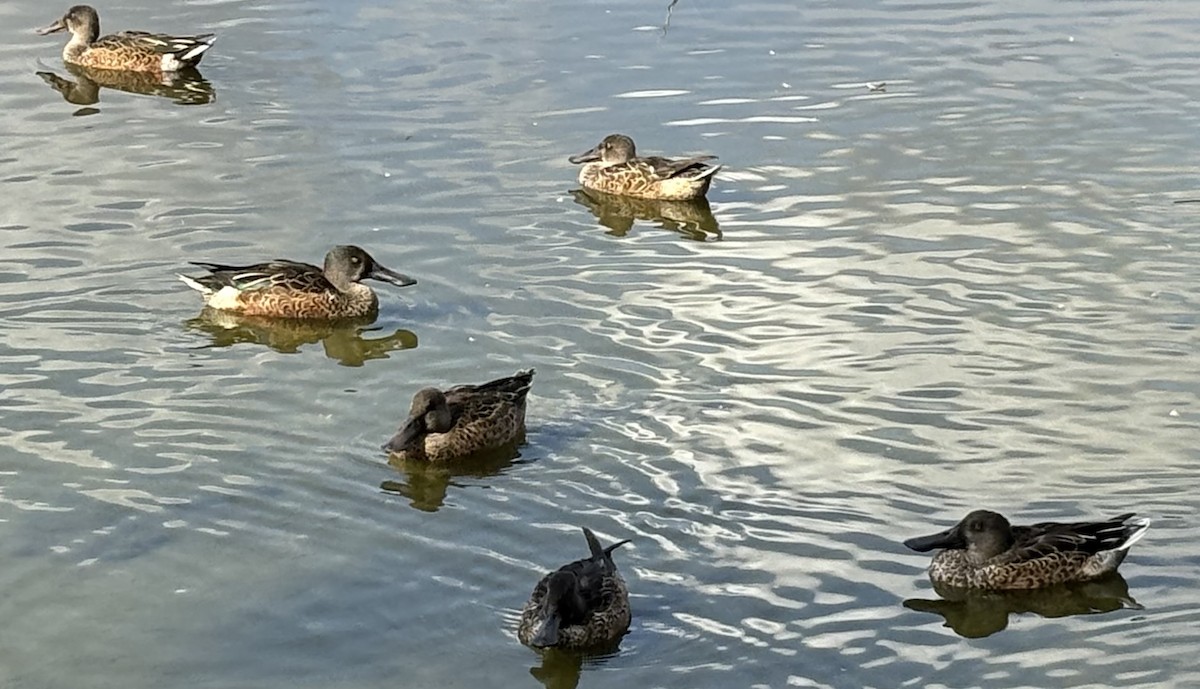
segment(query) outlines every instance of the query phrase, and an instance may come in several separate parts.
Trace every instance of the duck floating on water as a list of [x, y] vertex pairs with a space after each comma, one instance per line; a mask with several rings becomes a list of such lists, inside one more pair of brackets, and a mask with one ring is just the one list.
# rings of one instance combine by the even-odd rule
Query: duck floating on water
[[905, 546], [920, 552], [941, 549], [934, 557], [928, 574], [934, 583], [957, 588], [990, 589], [1031, 589], [1099, 578], [1116, 571], [1127, 555], [1130, 547], [1144, 536], [1150, 524], [1150, 519], [1136, 519], [1133, 512], [1102, 521], [1068, 523], [1046, 522], [1025, 526], [1014, 526], [1001, 514], [985, 510], [975, 510], [950, 529], [936, 534], [905, 540]]
[[47, 35], [66, 30], [73, 35], [63, 50], [62, 57], [65, 62], [85, 67], [116, 70], [159, 72], [172, 72], [196, 66], [217, 38], [214, 34], [183, 36], [137, 31], [126, 31], [101, 37], [99, 15], [93, 7], [86, 5], [75, 5], [54, 23], [36, 31], [40, 35]]
[[415, 279], [382, 266], [366, 251], [356, 246], [336, 246], [326, 255], [323, 267], [281, 259], [269, 262], [243, 266], [233, 266], [203, 262], [192, 263], [208, 270], [210, 274], [197, 277], [178, 275], [183, 282], [204, 295], [206, 307], [245, 315], [285, 318], [338, 319], [374, 316], [378, 310], [378, 297], [371, 288], [360, 283], [365, 279], [375, 279], [402, 287], [417, 284]]
[[675, 160], [661, 157], [638, 157], [633, 139], [623, 134], [611, 134], [590, 150], [569, 158], [569, 162], [583, 165], [578, 176], [578, 182], [586, 188], [608, 193], [649, 199], [668, 200], [690, 200], [704, 196], [708, 190], [714, 175], [722, 166], [710, 164], [717, 157], [708, 155]]
[[523, 439], [525, 428], [526, 397], [531, 387], [534, 370], [530, 369], [479, 385], [461, 385], [442, 390], [432, 387], [423, 388], [414, 395], [408, 417], [395, 435], [383, 448], [401, 459], [442, 462], [514, 444]]
[[584, 527], [583, 531], [590, 550], [590, 556], [567, 564], [544, 576], [537, 584], [523, 609], [518, 627], [518, 638], [522, 643], [537, 648], [588, 649], [614, 644], [626, 633], [631, 622], [631, 613], [628, 590], [612, 559], [612, 551], [629, 542], [628, 538], [603, 548], [592, 531]]

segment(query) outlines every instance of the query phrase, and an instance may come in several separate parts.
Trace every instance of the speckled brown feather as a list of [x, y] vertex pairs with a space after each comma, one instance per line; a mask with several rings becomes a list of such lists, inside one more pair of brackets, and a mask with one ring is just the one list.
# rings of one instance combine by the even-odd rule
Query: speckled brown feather
[[676, 160], [657, 156], [639, 157], [636, 153], [636, 145], [631, 137], [621, 134], [610, 134], [589, 151], [569, 158], [570, 163], [583, 165], [577, 179], [586, 188], [611, 194], [671, 201], [689, 200], [701, 197], [707, 192], [713, 176], [721, 167], [710, 163], [717, 158], [711, 155], [697, 156]]
[[[1012, 541], [1006, 549], [982, 560], [967, 548], [949, 547], [938, 552], [931, 564], [928, 576], [937, 584], [959, 588], [994, 589], [1033, 589], [1065, 583], [1086, 581], [1114, 573], [1127, 555], [1129, 547], [1143, 535], [1149, 524], [1148, 520], [1131, 520], [1136, 515], [1128, 513], [1104, 521], [1067, 523], [1046, 522], [1025, 526], [1012, 526], [1004, 537]], [[982, 511], [973, 513], [945, 534], [964, 528], [964, 523], [976, 514], [995, 514]], [[910, 539], [909, 543], [924, 539]]]
[[196, 66], [216, 39], [214, 34], [180, 36], [139, 31], [126, 31], [99, 37], [100, 22], [96, 9], [86, 5], [73, 6], [57, 23], [38, 31], [43, 35], [69, 29], [73, 36], [63, 49], [62, 58], [68, 64], [97, 69], [154, 72], [169, 72]]
[[208, 270], [208, 274], [201, 276], [179, 276], [184, 282], [204, 295], [208, 307], [247, 315], [281, 318], [330, 319], [356, 318], [376, 315], [378, 308], [378, 298], [373, 290], [360, 282], [365, 279], [374, 279], [400, 286], [414, 285], [417, 280], [385, 268], [359, 246], [335, 246], [326, 256], [323, 267], [283, 259], [240, 267], [202, 262], [193, 263]]
[[452, 419], [452, 425], [449, 431], [442, 433], [430, 432], [422, 434], [413, 445], [406, 449], [392, 451], [401, 459], [435, 462], [443, 462], [485, 451], [519, 443], [524, 439], [526, 400], [535, 372], [531, 369], [480, 385], [460, 385], [443, 391]]
[[710, 187], [713, 176], [720, 167], [709, 165], [706, 161], [713, 160], [714, 156], [700, 156], [684, 160], [674, 161], [663, 158], [638, 158], [619, 164], [606, 166], [601, 163], [588, 163], [580, 170], [578, 181], [585, 187], [608, 193], [651, 199], [670, 200], [691, 200], [705, 195]]

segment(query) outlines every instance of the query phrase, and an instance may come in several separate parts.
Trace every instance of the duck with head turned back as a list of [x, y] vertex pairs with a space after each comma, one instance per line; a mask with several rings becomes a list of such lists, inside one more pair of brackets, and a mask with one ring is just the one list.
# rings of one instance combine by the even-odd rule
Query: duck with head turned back
[[383, 448], [401, 459], [436, 462], [443, 462], [490, 450], [512, 445], [521, 441], [525, 430], [526, 397], [531, 387], [534, 370], [530, 369], [479, 385], [461, 385], [442, 390], [430, 386], [414, 394], [408, 417], [395, 435]]
[[586, 188], [613, 194], [659, 200], [690, 200], [705, 196], [715, 173], [722, 167], [710, 163], [717, 157], [708, 155], [675, 160], [661, 157], [638, 157], [633, 139], [622, 134], [611, 134], [590, 150], [569, 158], [570, 163], [583, 165], [578, 176], [578, 182]]
[[518, 638], [522, 643], [537, 648], [586, 649], [614, 645], [627, 631], [632, 619], [628, 590], [612, 559], [612, 551], [629, 541], [625, 539], [604, 548], [593, 533], [584, 526], [583, 530], [591, 556], [567, 564], [548, 574], [539, 581], [522, 611], [518, 627]]
[[77, 5], [70, 8], [65, 15], [52, 24], [37, 31], [42, 36], [66, 30], [73, 34], [62, 53], [63, 60], [68, 63], [90, 68], [167, 73], [197, 66], [216, 39], [214, 34], [183, 36], [135, 31], [126, 31], [101, 37], [98, 13], [89, 5]]
[[1032, 589], [1099, 578], [1116, 571], [1127, 555], [1130, 547], [1145, 535], [1150, 523], [1149, 519], [1133, 519], [1134, 513], [1124, 514], [1104, 521], [1068, 523], [1046, 522], [1025, 526], [1013, 526], [999, 513], [976, 509], [949, 530], [928, 536], [909, 539], [904, 542], [907, 547], [920, 552], [941, 549], [932, 562], [928, 575], [935, 583], [951, 587], [994, 590], [1013, 589]]
[[372, 289], [360, 283], [365, 279], [375, 279], [402, 287], [417, 284], [415, 279], [384, 267], [362, 248], [347, 245], [334, 247], [326, 256], [323, 267], [281, 259], [265, 263], [237, 266], [198, 262], [192, 264], [208, 269], [209, 274], [197, 277], [178, 275], [183, 282], [204, 295], [207, 308], [245, 315], [284, 318], [343, 319], [373, 316], [378, 312], [378, 297]]

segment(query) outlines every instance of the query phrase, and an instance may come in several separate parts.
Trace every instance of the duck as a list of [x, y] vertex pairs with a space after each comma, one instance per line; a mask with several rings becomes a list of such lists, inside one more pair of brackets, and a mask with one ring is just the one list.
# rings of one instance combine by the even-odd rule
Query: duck
[[1127, 555], [1131, 546], [1144, 536], [1150, 524], [1150, 519], [1135, 519], [1135, 513], [1123, 514], [1106, 520], [1069, 523], [1046, 522], [1014, 527], [1001, 513], [975, 509], [950, 529], [932, 535], [908, 539], [904, 543], [908, 548], [920, 552], [941, 549], [933, 558], [929, 571], [930, 578], [937, 585], [959, 588], [997, 590], [1032, 589], [1097, 579], [1115, 572]]
[[461, 385], [442, 390], [435, 387], [425, 387], [414, 394], [408, 416], [395, 435], [382, 447], [400, 460], [444, 462], [515, 444], [523, 440], [525, 429], [526, 397], [531, 387], [534, 368], [478, 385]]
[[415, 279], [382, 266], [362, 248], [350, 245], [335, 246], [325, 257], [323, 267], [282, 259], [250, 265], [235, 266], [204, 262], [191, 262], [209, 271], [206, 276], [177, 275], [186, 285], [202, 293], [207, 308], [250, 316], [261, 316], [277, 318], [344, 319], [372, 317], [378, 312], [378, 297], [371, 288], [360, 283], [365, 279], [373, 279], [404, 287], [416, 284]]
[[564, 565], [540, 579], [521, 613], [517, 633], [520, 642], [537, 649], [554, 648], [575, 650], [608, 646], [616, 643], [628, 630], [632, 618], [627, 587], [612, 558], [612, 551], [630, 541], [626, 539], [604, 548], [590, 528], [582, 527], [591, 556]]
[[215, 33], [183, 36], [135, 31], [125, 31], [100, 37], [99, 13], [92, 7], [87, 5], [77, 5], [72, 7], [59, 19], [48, 26], [37, 30], [38, 35], [47, 35], [66, 30], [73, 35], [61, 53], [64, 62], [85, 67], [104, 69], [164, 73], [174, 72], [197, 65], [216, 40]]
[[638, 157], [634, 140], [623, 134], [610, 134], [594, 147], [567, 160], [573, 164], [582, 164], [577, 180], [583, 187], [597, 191], [640, 198], [663, 200], [691, 200], [706, 196], [714, 175], [722, 166], [710, 163], [717, 156], [705, 155], [676, 160], [660, 157]]

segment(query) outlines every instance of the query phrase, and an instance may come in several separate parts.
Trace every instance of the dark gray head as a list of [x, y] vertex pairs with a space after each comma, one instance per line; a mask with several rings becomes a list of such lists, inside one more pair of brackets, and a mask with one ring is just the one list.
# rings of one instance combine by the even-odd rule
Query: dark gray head
[[547, 591], [541, 606], [539, 626], [530, 642], [532, 646], [540, 648], [552, 647], [559, 643], [559, 629], [584, 622], [587, 617], [587, 605], [580, 591], [577, 577], [573, 572], [559, 569], [549, 576], [547, 582]]
[[447, 433], [453, 426], [453, 419], [444, 394], [436, 388], [428, 387], [419, 391], [414, 395], [408, 417], [398, 431], [388, 443], [384, 445], [384, 449], [393, 452], [401, 452], [413, 446], [430, 433]]
[[83, 37], [89, 44], [99, 38], [99, 18], [95, 9], [87, 5], [77, 5], [70, 8], [64, 16], [51, 25], [37, 30], [38, 35], [46, 35], [68, 30], [75, 36]]
[[569, 158], [569, 163], [578, 164], [600, 161], [607, 165], [624, 163], [632, 159], [636, 156], [635, 144], [631, 138], [622, 134], [612, 134], [605, 137], [601, 142], [591, 149], [583, 153]]
[[965, 549], [973, 562], [982, 562], [1002, 553], [1012, 547], [1014, 540], [1010, 523], [1005, 517], [995, 512], [984, 510], [975, 510], [953, 527], [937, 534], [909, 539], [903, 543], [908, 547], [919, 552], [925, 552], [935, 549]]
[[344, 290], [352, 284], [367, 279], [375, 279], [402, 287], [417, 284], [415, 279], [391, 270], [381, 265], [363, 249], [350, 245], [335, 246], [325, 257], [323, 271], [326, 278], [338, 288]]

